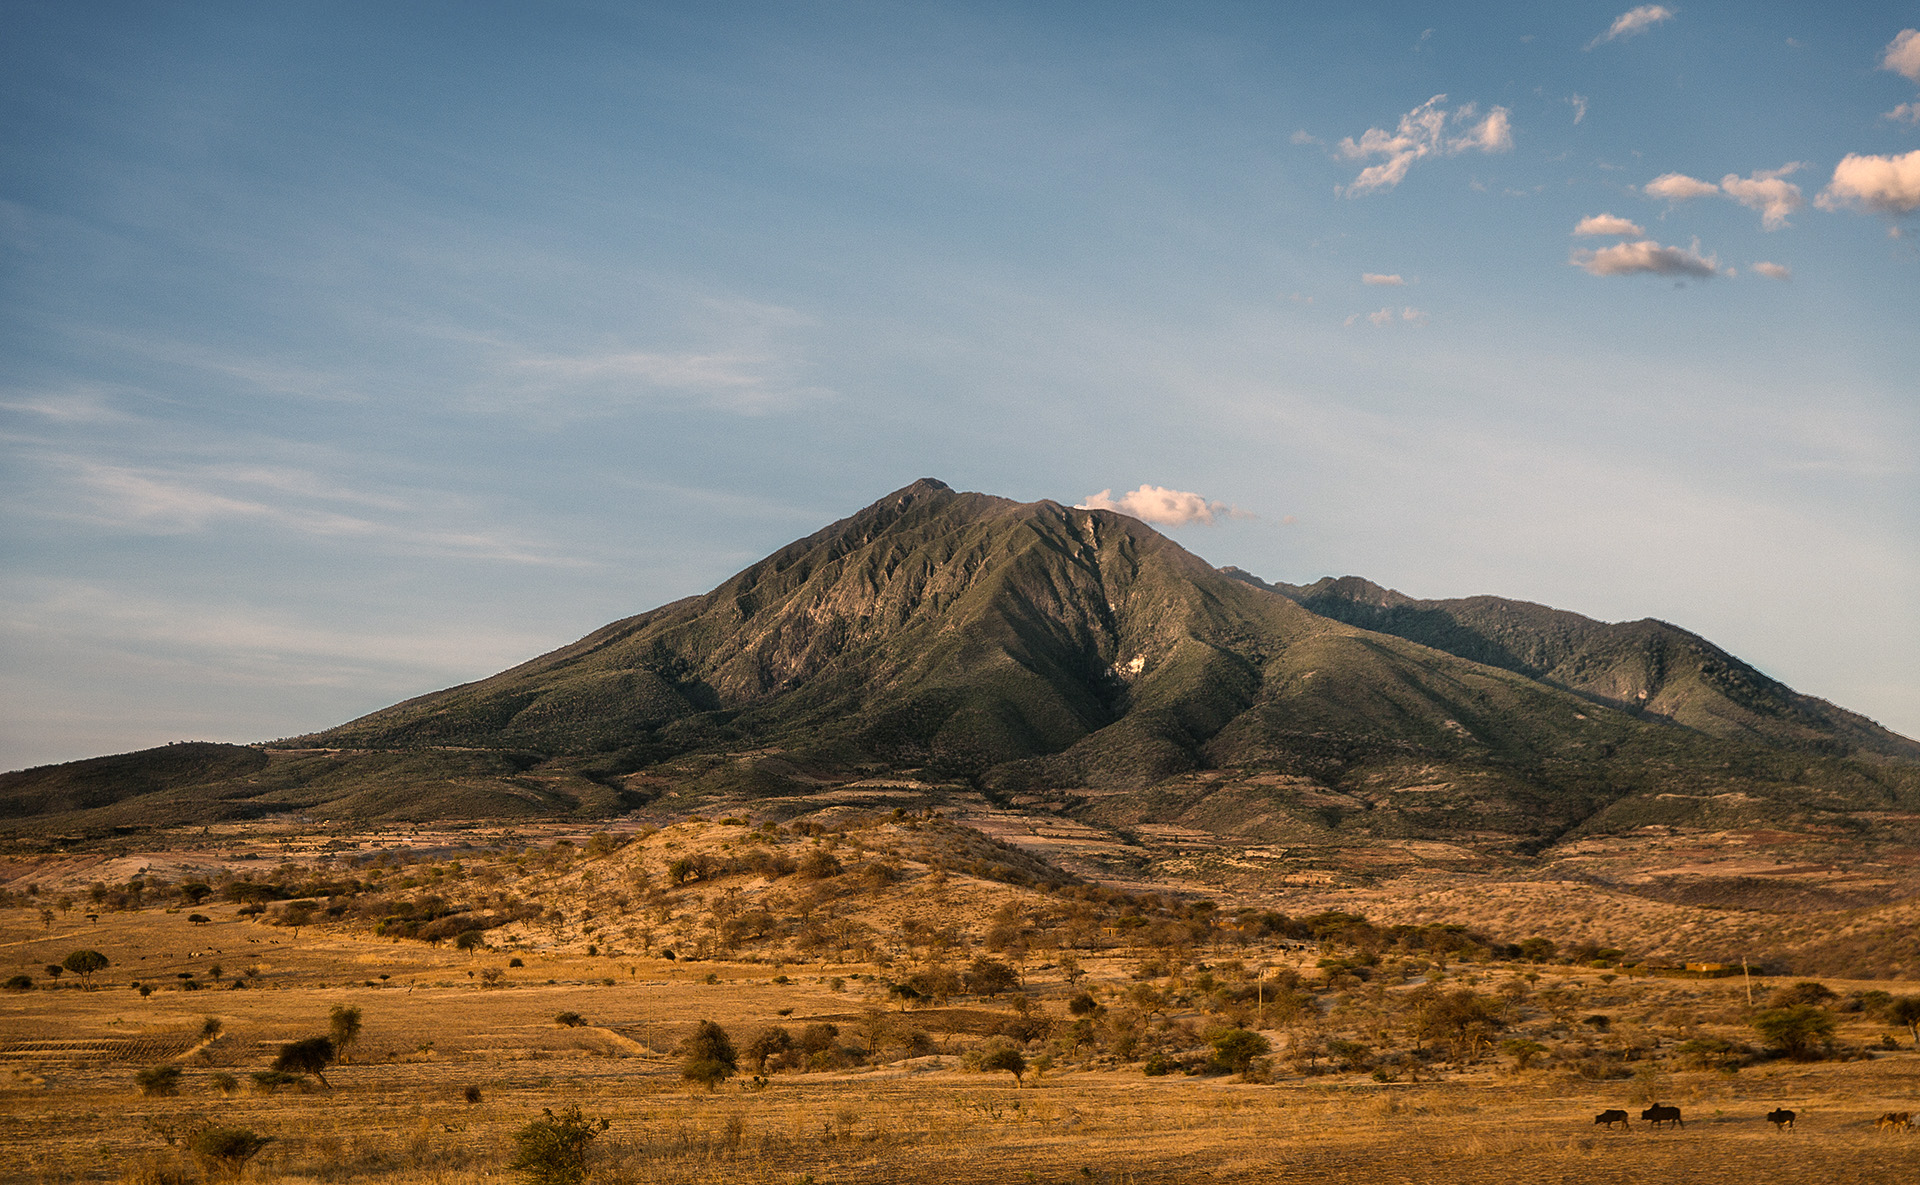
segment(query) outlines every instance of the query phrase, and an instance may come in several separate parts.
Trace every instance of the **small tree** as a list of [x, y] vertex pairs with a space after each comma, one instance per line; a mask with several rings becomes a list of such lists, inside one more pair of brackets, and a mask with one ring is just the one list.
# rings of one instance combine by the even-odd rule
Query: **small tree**
[[92, 976], [110, 965], [106, 956], [95, 950], [77, 950], [67, 955], [61, 965], [66, 970], [80, 976], [83, 984], [90, 987]]
[[331, 1086], [324, 1077], [324, 1069], [337, 1060], [333, 1040], [326, 1036], [315, 1036], [282, 1045], [273, 1065], [273, 1070], [282, 1073], [311, 1075], [329, 1090]]
[[543, 1110], [543, 1118], [530, 1122], [514, 1134], [516, 1153], [508, 1167], [523, 1174], [530, 1185], [577, 1185], [586, 1178], [588, 1150], [593, 1141], [611, 1125], [605, 1117], [596, 1121], [585, 1118], [577, 1104], [569, 1104], [557, 1114], [550, 1107]]
[[1832, 1036], [1836, 1021], [1827, 1010], [1809, 1004], [1799, 1004], [1788, 1007], [1769, 1009], [1754, 1016], [1750, 1025], [1784, 1056], [1797, 1060], [1812, 1060], [1818, 1056], [1818, 1051]]
[[334, 1005], [329, 1013], [330, 1037], [336, 1058], [340, 1064], [350, 1063], [349, 1049], [359, 1038], [362, 1027], [362, 1011], [358, 1006]]
[[1269, 1053], [1271, 1046], [1267, 1039], [1258, 1033], [1242, 1028], [1231, 1028], [1214, 1036], [1211, 1041], [1214, 1051], [1213, 1061], [1218, 1066], [1245, 1075], [1254, 1059]]
[[765, 1074], [769, 1059], [789, 1052], [793, 1047], [793, 1038], [785, 1027], [775, 1025], [758, 1033], [746, 1049], [746, 1055], [756, 1073]]
[[737, 1071], [737, 1054], [725, 1030], [715, 1022], [703, 1020], [681, 1046], [683, 1079], [703, 1084], [709, 1091]]
[[460, 933], [455, 941], [456, 949], [466, 952], [471, 956], [475, 951], [487, 949], [487, 944], [483, 932], [479, 930], [467, 930]]
[[985, 1072], [1005, 1071], [1013, 1074], [1017, 1090], [1021, 1087], [1027, 1067], [1027, 1061], [1022, 1052], [1010, 1043], [998, 1043], [983, 1052], [979, 1062], [980, 1069]]
[[966, 977], [968, 988], [973, 992], [992, 998], [1003, 992], [1010, 991], [1018, 987], [1019, 979], [1012, 967], [1005, 963], [982, 957], [973, 960]]
[[1886, 1014], [1889, 1020], [1907, 1027], [1917, 1049], [1920, 1049], [1920, 996], [1907, 996], [1893, 998], [1886, 1007]]

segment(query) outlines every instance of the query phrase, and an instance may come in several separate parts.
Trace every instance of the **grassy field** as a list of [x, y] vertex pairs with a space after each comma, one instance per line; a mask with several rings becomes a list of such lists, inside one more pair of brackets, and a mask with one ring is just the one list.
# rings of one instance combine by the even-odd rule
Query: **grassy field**
[[[469, 953], [335, 929], [294, 931], [239, 919], [232, 905], [207, 906], [208, 925], [156, 908], [44, 922], [35, 910], [0, 910], [0, 967], [36, 968], [82, 946], [114, 953], [99, 987], [0, 993], [0, 1181], [201, 1181], [177, 1141], [197, 1123], [244, 1127], [275, 1139], [247, 1170], [246, 1179], [289, 1183], [511, 1181], [512, 1134], [546, 1109], [574, 1104], [610, 1125], [595, 1144], [594, 1180], [612, 1182], [877, 1182], [1526, 1181], [1920, 1182], [1920, 1137], [1874, 1129], [1879, 1113], [1912, 1107], [1920, 1088], [1920, 1055], [1906, 1049], [1848, 1062], [1767, 1062], [1731, 1074], [1650, 1063], [1633, 1079], [1590, 1083], [1558, 1065], [1518, 1072], [1502, 1057], [1434, 1068], [1418, 1082], [1275, 1070], [1269, 1082], [1177, 1074], [1151, 1078], [1112, 1057], [1067, 1058], [1024, 1081], [964, 1069], [964, 1055], [989, 1023], [1014, 1015], [1005, 998], [902, 1012], [863, 965], [672, 962], [536, 950]], [[712, 1092], [682, 1082], [676, 1046], [702, 1018], [724, 1024], [739, 1043], [765, 1026], [832, 1022], [857, 1046], [868, 1026], [918, 1026], [927, 1036], [918, 1053], [848, 1069], [734, 1078]], [[1554, 967], [1544, 981], [1628, 1018], [1715, 1017], [1741, 1004], [1738, 981], [1600, 980], [1592, 969]], [[358, 1006], [366, 1022], [349, 1061], [327, 1071], [333, 1088], [257, 1093], [250, 1080], [286, 1041], [326, 1032], [330, 1008]], [[1685, 1109], [1685, 1129], [1604, 1131], [1591, 1118], [1610, 1106], [1638, 1110], [1651, 1094]], [[1088, 959], [1088, 983], [1116, 1001], [1133, 979], [1119, 956]], [[135, 1071], [159, 1063], [183, 1068], [178, 1095], [148, 1098], [134, 1086]], [[1036, 973], [1026, 992], [1040, 1010], [1063, 1017], [1068, 984]], [[1451, 982], [1491, 984], [1500, 967], [1448, 967]], [[1801, 1113], [1795, 1131], [1775, 1131], [1762, 1117], [1776, 1105]], [[1885, 1030], [1861, 1019], [1842, 1034], [1863, 1042]], [[221, 1073], [239, 1080], [232, 1096], [215, 1088]], [[555, 1024], [560, 1012], [579, 1012], [582, 1026]], [[162, 986], [144, 999], [130, 982]]]

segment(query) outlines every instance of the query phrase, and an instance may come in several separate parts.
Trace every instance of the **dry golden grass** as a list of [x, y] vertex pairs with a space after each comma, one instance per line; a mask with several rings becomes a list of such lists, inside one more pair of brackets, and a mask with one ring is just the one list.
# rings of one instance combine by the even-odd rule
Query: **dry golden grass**
[[[310, 929], [299, 933], [234, 920], [231, 906], [213, 906], [208, 927], [154, 910], [47, 930], [29, 910], [0, 912], [0, 949], [28, 967], [86, 945], [116, 952], [106, 989], [0, 993], [0, 1182], [202, 1180], [201, 1171], [170, 1143], [198, 1119], [274, 1136], [246, 1178], [282, 1184], [507, 1181], [513, 1132], [544, 1109], [574, 1102], [613, 1123], [597, 1146], [595, 1181], [640, 1183], [1089, 1182], [1920, 1182], [1920, 1143], [1872, 1128], [1882, 1110], [1913, 1108], [1920, 1056], [1908, 1051], [1867, 1061], [1755, 1067], [1736, 1075], [1666, 1072], [1657, 1087], [1691, 1117], [1684, 1131], [1605, 1132], [1590, 1123], [1597, 1110], [1634, 1103], [1634, 1082], [1584, 1084], [1553, 1070], [1520, 1075], [1476, 1069], [1440, 1082], [1379, 1084], [1354, 1075], [1250, 1085], [1219, 1078], [1143, 1078], [1137, 1069], [1053, 1071], [1016, 1090], [1008, 1077], [965, 1073], [952, 1051], [850, 1072], [776, 1075], [764, 1090], [734, 1080], [711, 1094], [682, 1085], [670, 1049], [697, 1019], [713, 1018], [742, 1036], [764, 1025], [837, 1016], [846, 1029], [879, 999], [859, 980], [837, 993], [828, 981], [863, 968], [785, 966], [786, 985], [767, 964], [698, 965], [527, 952], [503, 988], [483, 988], [467, 971], [505, 965], [505, 952], [475, 954]], [[329, 1007], [359, 1005], [366, 1023], [352, 1063], [332, 1070], [333, 1091], [253, 1093], [246, 1074], [266, 1067], [279, 1042], [324, 1031]], [[1737, 982], [1601, 981], [1592, 973], [1553, 968], [1546, 979], [1579, 991], [1582, 1005], [1686, 1021], [1737, 1006]], [[125, 985], [132, 975], [162, 984], [220, 962], [227, 981], [257, 966], [250, 990], [159, 991], [145, 1001]], [[185, 1069], [178, 1097], [146, 1098], [133, 1087], [134, 1070], [168, 1058]], [[1776, 1133], [1761, 1117], [1777, 1104], [1802, 1112], [1798, 1130]], [[216, 1073], [236, 1074], [243, 1089], [230, 1098], [213, 1089]], [[581, 1012], [586, 1028], [555, 1026], [559, 1011]], [[207, 1016], [223, 1022], [217, 1041], [198, 1040]], [[1094, 972], [1119, 979], [1118, 959]]]

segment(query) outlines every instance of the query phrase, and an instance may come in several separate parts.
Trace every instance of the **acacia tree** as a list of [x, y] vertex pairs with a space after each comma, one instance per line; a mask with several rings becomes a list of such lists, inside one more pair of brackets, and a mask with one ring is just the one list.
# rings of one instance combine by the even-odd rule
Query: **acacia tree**
[[1830, 1040], [1835, 1028], [1834, 1016], [1824, 1009], [1810, 1004], [1800, 1004], [1787, 1007], [1769, 1009], [1754, 1016], [1750, 1025], [1783, 1055], [1795, 1060], [1813, 1060], [1818, 1048]]
[[68, 954], [61, 965], [65, 970], [73, 972], [81, 977], [83, 985], [90, 986], [92, 975], [110, 965], [106, 956], [95, 950], [77, 950]]
[[1011, 1073], [1015, 1078], [1017, 1090], [1022, 1085], [1023, 1077], [1028, 1065], [1023, 1053], [1010, 1043], [1001, 1043], [988, 1048], [981, 1056], [979, 1064], [982, 1071], [1003, 1071]]
[[330, 1086], [323, 1074], [325, 1068], [336, 1061], [336, 1053], [332, 1039], [326, 1036], [315, 1036], [282, 1045], [273, 1066], [274, 1071], [293, 1074], [310, 1074], [329, 1090]]

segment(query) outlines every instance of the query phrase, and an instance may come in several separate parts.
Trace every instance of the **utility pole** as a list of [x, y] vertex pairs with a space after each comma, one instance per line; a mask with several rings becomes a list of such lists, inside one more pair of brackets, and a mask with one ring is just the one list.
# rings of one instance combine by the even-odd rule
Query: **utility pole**
[[1747, 959], [1743, 954], [1742, 961], [1743, 977], [1745, 981], [1745, 986], [1747, 1002], [1750, 1008], [1753, 1003], [1750, 970]]

